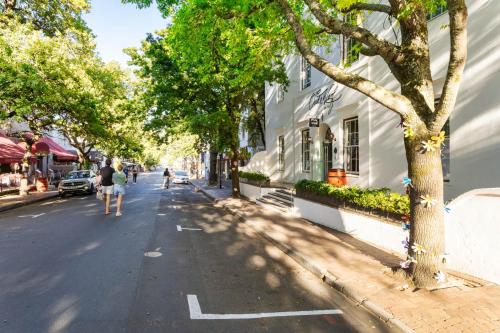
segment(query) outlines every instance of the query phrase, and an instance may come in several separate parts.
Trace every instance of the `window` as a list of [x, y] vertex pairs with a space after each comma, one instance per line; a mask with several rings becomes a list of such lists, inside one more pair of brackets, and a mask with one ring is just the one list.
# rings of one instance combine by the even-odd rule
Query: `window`
[[445, 124], [442, 129], [442, 131], [445, 131], [445, 139], [442, 146], [441, 153], [442, 168], [443, 174], [443, 178], [445, 182], [449, 182], [450, 180], [450, 130], [449, 119]]
[[284, 171], [285, 169], [285, 150], [284, 141], [284, 137], [283, 135], [278, 137], [278, 170], [280, 171]]
[[283, 101], [284, 100], [285, 90], [283, 85], [279, 84], [278, 83], [277, 92], [277, 103], [279, 103]]
[[[342, 45], [343, 43], [342, 52], [342, 57], [343, 63], [347, 66], [359, 60], [360, 51], [362, 44], [354, 39], [342, 36]], [[344, 21], [354, 26], [358, 26], [358, 16], [353, 14], [349, 14], [344, 17]]]
[[427, 14], [427, 20], [429, 21], [445, 13], [448, 9], [446, 4], [444, 5], [438, 5], [435, 10]]
[[303, 90], [310, 86], [311, 86], [311, 64], [307, 62], [307, 60], [303, 57], [302, 56], [301, 65], [301, 89]]
[[310, 162], [310, 142], [311, 140], [310, 133], [309, 129], [302, 131], [302, 172], [309, 172], [311, 167]]
[[359, 174], [359, 139], [358, 118], [357, 117], [344, 120], [344, 167], [347, 173], [354, 174]]

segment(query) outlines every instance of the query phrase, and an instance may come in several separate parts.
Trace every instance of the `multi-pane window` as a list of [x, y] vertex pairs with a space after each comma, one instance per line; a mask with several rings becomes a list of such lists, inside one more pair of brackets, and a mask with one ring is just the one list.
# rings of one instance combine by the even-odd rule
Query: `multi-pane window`
[[284, 171], [285, 169], [285, 150], [284, 141], [284, 137], [283, 135], [278, 137], [278, 170], [280, 171]]
[[[342, 48], [342, 54], [343, 64], [347, 65], [351, 64], [358, 60], [360, 55], [360, 51], [362, 44], [354, 39], [342, 36], [343, 47]], [[344, 17], [344, 21], [348, 23], [353, 26], [358, 26], [358, 16], [354, 14], [349, 14]]]
[[445, 131], [445, 139], [442, 146], [441, 152], [442, 168], [443, 174], [443, 178], [445, 182], [449, 182], [450, 180], [450, 131], [449, 120], [448, 120], [443, 127], [442, 130]]
[[432, 20], [432, 19], [441, 15], [445, 13], [448, 9], [446, 4], [444, 5], [438, 5], [435, 10], [427, 14], [427, 20]]
[[309, 129], [302, 131], [302, 171], [305, 172], [309, 172], [311, 167], [310, 158], [310, 141], [311, 141]]
[[311, 84], [311, 70], [312, 72], [311, 64], [307, 62], [307, 61], [303, 56], [301, 59], [301, 89], [303, 90], [310, 86]]
[[283, 85], [282, 84], [278, 84], [277, 89], [277, 103], [279, 103], [283, 101], [284, 100], [285, 90]]
[[344, 167], [347, 173], [354, 174], [359, 174], [359, 137], [358, 118], [357, 117], [344, 120], [344, 125], [343, 129], [344, 133]]

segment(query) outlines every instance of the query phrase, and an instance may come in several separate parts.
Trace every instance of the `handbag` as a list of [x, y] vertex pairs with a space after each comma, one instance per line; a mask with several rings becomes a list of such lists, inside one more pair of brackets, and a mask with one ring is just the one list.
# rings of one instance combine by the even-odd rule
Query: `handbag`
[[103, 197], [102, 188], [99, 188], [96, 193], [96, 198], [99, 200], [103, 200]]

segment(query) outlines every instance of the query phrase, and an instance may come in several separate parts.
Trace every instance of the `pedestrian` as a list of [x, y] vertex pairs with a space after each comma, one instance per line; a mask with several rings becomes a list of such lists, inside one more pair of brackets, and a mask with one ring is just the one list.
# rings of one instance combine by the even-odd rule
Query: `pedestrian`
[[112, 161], [108, 158], [105, 162], [105, 167], [101, 168], [100, 172], [101, 180], [101, 186], [105, 204], [105, 215], [110, 215], [110, 208], [111, 196], [113, 193], [113, 175], [115, 171], [111, 166]]
[[169, 167], [165, 168], [165, 170], [163, 174], [163, 187], [168, 189], [169, 187], [169, 183], [170, 173], [168, 168]]
[[117, 171], [113, 174], [112, 178], [114, 186], [114, 194], [117, 198], [117, 209], [116, 216], [120, 216], [122, 215], [121, 210], [123, 201], [123, 197], [125, 194], [126, 175], [123, 171], [123, 166], [124, 165], [120, 164], [117, 167]]
[[133, 183], [136, 183], [137, 182], [137, 178], [138, 172], [137, 166], [134, 166], [132, 173], [133, 177]]

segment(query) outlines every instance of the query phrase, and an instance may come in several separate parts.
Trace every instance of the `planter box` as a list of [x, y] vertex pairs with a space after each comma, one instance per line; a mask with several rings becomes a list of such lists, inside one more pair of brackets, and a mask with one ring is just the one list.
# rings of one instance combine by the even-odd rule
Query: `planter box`
[[319, 203], [325, 205], [335, 208], [340, 208], [354, 211], [358, 213], [370, 216], [377, 218], [382, 219], [386, 222], [392, 223], [400, 225], [402, 220], [402, 215], [394, 213], [386, 212], [382, 211], [382, 210], [363, 207], [351, 202], [340, 200], [334, 197], [330, 196], [319, 195], [311, 192], [300, 189], [296, 189], [296, 197]]
[[273, 189], [269, 187], [254, 185], [240, 181], [240, 193], [245, 197], [254, 202], [258, 199], [265, 195]]
[[302, 197], [296, 197], [294, 201], [295, 211], [298, 216], [327, 227], [333, 229], [346, 233], [361, 240], [371, 243], [377, 246], [403, 255], [406, 251], [401, 243], [405, 239], [406, 235], [400, 225], [368, 214], [360, 213], [356, 210], [340, 208], [306, 199]]
[[270, 180], [261, 180], [263, 181], [252, 180], [244, 178], [240, 178], [240, 183], [244, 183], [247, 184], [254, 186], [261, 187], [269, 187], [270, 185]]

